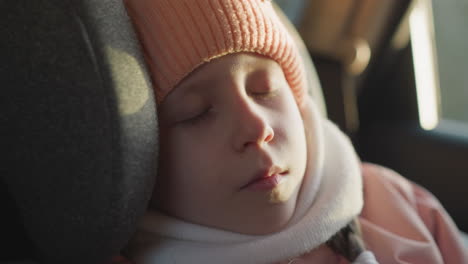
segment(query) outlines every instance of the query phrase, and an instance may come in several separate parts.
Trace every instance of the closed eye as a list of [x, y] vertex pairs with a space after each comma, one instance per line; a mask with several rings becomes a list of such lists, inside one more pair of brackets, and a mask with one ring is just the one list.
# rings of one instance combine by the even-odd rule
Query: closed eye
[[279, 93], [279, 89], [274, 89], [276, 90], [261, 92], [251, 92], [250, 94], [253, 98], [257, 99], [266, 100], [276, 97]]
[[185, 119], [181, 121], [181, 123], [190, 125], [194, 125], [203, 121], [208, 118], [211, 107], [208, 107], [204, 109], [204, 110], [193, 116]]

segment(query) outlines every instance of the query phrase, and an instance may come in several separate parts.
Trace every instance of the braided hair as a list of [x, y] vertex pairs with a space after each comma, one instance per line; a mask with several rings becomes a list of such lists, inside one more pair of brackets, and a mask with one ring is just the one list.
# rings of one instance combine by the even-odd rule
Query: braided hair
[[356, 218], [330, 238], [325, 244], [330, 248], [337, 254], [342, 256], [351, 262], [355, 261], [360, 254], [365, 250], [365, 245], [363, 240], [361, 231], [359, 223]]

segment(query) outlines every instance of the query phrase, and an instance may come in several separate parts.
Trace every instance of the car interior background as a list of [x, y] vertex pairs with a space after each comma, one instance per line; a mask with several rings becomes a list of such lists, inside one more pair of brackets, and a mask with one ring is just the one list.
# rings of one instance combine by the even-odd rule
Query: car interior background
[[[0, 27], [1, 81], [5, 92], [0, 98], [0, 147], [2, 164], [0, 171], [0, 203], [3, 210], [0, 226], [0, 263], [100, 263], [120, 250], [125, 244], [146, 207], [154, 182], [158, 148], [156, 107], [149, 78], [136, 36], [121, 0], [0, 0], [0, 11], [6, 26]], [[437, 196], [462, 231], [468, 231], [468, 208], [463, 199], [468, 183], [468, 127], [441, 119], [436, 129], [428, 130], [421, 127], [416, 86], [410, 20], [411, 13], [420, 0], [339, 0], [276, 0], [278, 5], [291, 22], [288, 27], [297, 28], [306, 45], [301, 48], [311, 84], [320, 81], [322, 89], [313, 89], [309, 92], [317, 100], [322, 111], [351, 137], [362, 160], [385, 165], [427, 188]]]
[[[468, 212], [463, 200], [468, 173], [468, 123], [446, 119], [441, 115], [440, 102], [436, 102], [428, 108], [421, 108], [421, 99], [417, 93], [418, 75], [417, 68], [418, 64], [425, 64], [430, 54], [416, 55], [426, 44], [418, 38], [425, 25], [431, 35], [426, 40], [435, 53], [434, 35], [432, 21], [432, 3], [445, 11], [463, 7], [466, 12], [468, 5], [461, 5], [458, 0], [445, 2], [426, 0], [400, 1], [378, 1], [370, 0], [348, 1], [329, 1], [323, 0], [307, 1], [295, 0], [293, 1], [277, 1], [284, 9], [299, 30], [312, 57], [320, 79], [324, 95], [328, 117], [340, 126], [351, 138], [362, 160], [387, 166], [428, 189], [438, 198], [453, 218], [461, 230], [468, 232]], [[425, 127], [425, 113], [436, 111], [438, 122]], [[438, 71], [423, 73], [422, 78], [433, 81], [435, 86], [439, 86]], [[428, 15], [422, 26], [417, 24], [417, 15]], [[456, 113], [463, 116], [468, 110], [461, 108]], [[468, 246], [468, 237], [462, 231], [462, 236]], [[465, 102], [461, 107], [467, 107], [466, 98], [458, 99]], [[464, 41], [460, 36], [452, 41]], [[468, 86], [458, 88], [467, 92]], [[449, 89], [441, 85], [440, 90]], [[439, 24], [440, 31], [446, 30]], [[463, 71], [458, 71], [458, 75], [463, 75]]]

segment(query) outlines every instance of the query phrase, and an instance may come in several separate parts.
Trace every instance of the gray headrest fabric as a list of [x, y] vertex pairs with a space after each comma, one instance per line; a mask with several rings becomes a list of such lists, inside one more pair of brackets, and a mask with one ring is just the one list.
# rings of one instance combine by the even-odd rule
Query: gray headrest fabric
[[[121, 249], [134, 231], [138, 220], [145, 211], [153, 186], [157, 168], [158, 137], [156, 107], [150, 80], [133, 29], [121, 0], [2, 0], [0, 4], [0, 12], [3, 24], [0, 28], [0, 81], [2, 88], [0, 99], [0, 151], [1, 155], [0, 182], [15, 210], [2, 214], [1, 230], [7, 230], [12, 237], [24, 232], [32, 244], [36, 260], [42, 263], [101, 263]], [[5, 225], [12, 216], [24, 230], [9, 230]]]

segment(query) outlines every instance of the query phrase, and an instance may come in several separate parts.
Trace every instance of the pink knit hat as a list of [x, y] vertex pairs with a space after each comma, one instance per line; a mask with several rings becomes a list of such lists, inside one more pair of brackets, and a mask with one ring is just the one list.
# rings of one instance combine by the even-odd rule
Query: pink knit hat
[[145, 55], [151, 71], [155, 89], [157, 101], [161, 102], [174, 87], [186, 76], [202, 64], [220, 56], [238, 52], [252, 52], [272, 58], [281, 66], [299, 106], [303, 103], [306, 92], [306, 80], [301, 59], [292, 38], [278, 18], [270, 1], [266, 0], [125, 0], [127, 10], [133, 21], [143, 45]]

